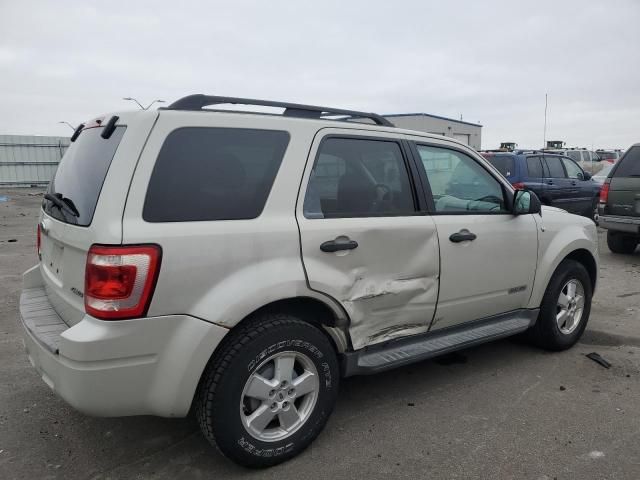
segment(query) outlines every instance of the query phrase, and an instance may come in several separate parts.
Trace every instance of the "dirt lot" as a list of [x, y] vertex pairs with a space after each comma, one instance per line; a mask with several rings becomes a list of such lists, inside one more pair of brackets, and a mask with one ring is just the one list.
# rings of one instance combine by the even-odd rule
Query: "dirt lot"
[[[0, 190], [9, 200], [0, 202], [0, 479], [81, 478], [261, 478], [278, 479], [397, 478], [640, 479], [640, 250], [629, 256], [613, 256], [608, 250], [601, 234], [601, 264], [599, 284], [588, 329], [580, 344], [567, 352], [550, 354], [507, 340], [464, 351], [460, 355], [424, 362], [377, 376], [349, 378], [343, 382], [337, 408], [326, 429], [313, 446], [296, 459], [266, 471], [247, 471], [223, 459], [201, 436], [192, 419], [171, 420], [151, 417], [104, 419], [85, 417], [59, 400], [38, 377], [24, 353], [17, 308], [22, 272], [35, 263], [35, 224], [41, 198], [36, 190]], [[607, 370], [584, 356], [596, 350], [614, 365]]]

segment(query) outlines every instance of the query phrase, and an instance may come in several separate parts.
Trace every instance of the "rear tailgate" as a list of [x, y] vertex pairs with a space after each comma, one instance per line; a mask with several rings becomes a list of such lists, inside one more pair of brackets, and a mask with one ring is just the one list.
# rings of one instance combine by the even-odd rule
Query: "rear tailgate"
[[609, 192], [606, 213], [615, 216], [627, 216], [640, 217], [640, 146], [634, 146], [626, 153], [620, 162], [616, 165], [611, 178], [609, 188]]
[[[120, 244], [122, 240], [122, 216], [129, 186], [139, 155], [157, 117], [157, 112], [138, 112], [119, 115], [115, 130], [109, 138], [102, 138], [103, 126], [95, 126], [83, 130], [64, 155], [57, 172], [48, 189], [48, 193], [56, 196], [64, 202], [64, 206], [56, 206], [54, 201], [44, 199], [40, 222], [41, 239], [40, 260], [40, 270], [49, 302], [59, 316], [70, 326], [78, 322], [84, 317], [84, 282], [87, 253], [92, 244]], [[103, 118], [102, 125], [110, 119], [110, 115]]]

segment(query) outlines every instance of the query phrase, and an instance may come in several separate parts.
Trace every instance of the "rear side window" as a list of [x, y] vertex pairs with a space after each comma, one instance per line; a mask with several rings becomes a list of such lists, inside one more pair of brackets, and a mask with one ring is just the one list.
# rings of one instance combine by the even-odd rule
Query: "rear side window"
[[565, 178], [566, 176], [563, 166], [562, 166], [560, 157], [552, 157], [548, 156], [544, 157], [548, 168], [550, 178]]
[[529, 178], [543, 178], [543, 169], [541, 159], [540, 157], [527, 157], [526, 161], [527, 163], [527, 170]]
[[514, 158], [510, 155], [494, 155], [485, 157], [504, 177], [508, 178], [512, 177], [515, 173], [514, 168]]
[[615, 177], [635, 177], [640, 176], [640, 147], [634, 146], [628, 150], [619, 163], [613, 175]]
[[328, 138], [322, 142], [310, 177], [303, 208], [306, 219], [411, 215], [416, 213], [411, 185], [400, 146], [394, 141], [342, 138]]
[[282, 160], [289, 141], [289, 134], [283, 131], [219, 128], [186, 127], [175, 130], [168, 135], [159, 153], [149, 183], [143, 211], [143, 219], [148, 222], [175, 222], [250, 219], [258, 217], [263, 209]]
[[[61, 161], [54, 177], [49, 186], [48, 192], [60, 197], [70, 208], [58, 208], [50, 201], [44, 200], [44, 208], [46, 213], [64, 222], [84, 226], [90, 225], [96, 208], [101, 189], [112, 160], [125, 131], [126, 126], [118, 126], [108, 139], [103, 139], [101, 135], [103, 128], [90, 128], [82, 131], [79, 137], [69, 147]], [[78, 212], [77, 216], [71, 213], [74, 209]]]
[[581, 155], [579, 151], [567, 151], [566, 154], [568, 156], [573, 160], [577, 162], [580, 162], [581, 160]]

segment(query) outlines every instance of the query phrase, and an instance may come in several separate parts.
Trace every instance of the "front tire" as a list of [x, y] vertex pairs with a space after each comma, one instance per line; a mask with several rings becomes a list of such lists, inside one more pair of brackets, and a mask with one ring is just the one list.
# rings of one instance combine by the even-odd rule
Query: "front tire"
[[200, 385], [196, 399], [196, 413], [203, 435], [226, 456], [238, 464], [252, 468], [268, 467], [290, 459], [305, 449], [320, 433], [333, 409], [337, 396], [339, 380], [339, 372], [337, 358], [329, 339], [317, 328], [291, 315], [285, 314], [265, 314], [247, 323], [229, 334], [208, 365]]
[[569, 259], [564, 259], [556, 269], [548, 285], [543, 298], [537, 322], [528, 333], [528, 338], [536, 345], [547, 350], [560, 351], [572, 347], [579, 339], [585, 330], [590, 312], [592, 296], [592, 285], [590, 277], [585, 267], [579, 262]]
[[607, 245], [611, 252], [621, 254], [630, 254], [634, 252], [638, 244], [638, 238], [634, 236], [621, 233], [612, 232], [611, 230], [607, 230]]

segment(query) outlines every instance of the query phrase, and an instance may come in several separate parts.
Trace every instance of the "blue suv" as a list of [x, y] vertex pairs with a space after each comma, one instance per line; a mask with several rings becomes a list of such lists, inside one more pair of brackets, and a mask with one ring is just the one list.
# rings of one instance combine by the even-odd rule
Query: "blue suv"
[[530, 190], [536, 193], [543, 204], [561, 208], [571, 213], [586, 216], [593, 219], [596, 212], [599, 198], [600, 185], [591, 179], [591, 175], [570, 158], [565, 156], [538, 151], [527, 151], [499, 152], [488, 151], [480, 153], [493, 165], [517, 188]]

